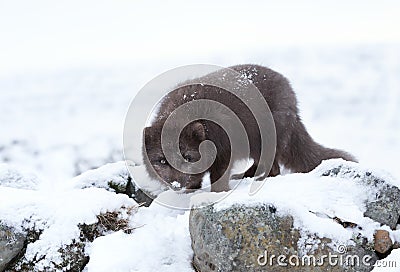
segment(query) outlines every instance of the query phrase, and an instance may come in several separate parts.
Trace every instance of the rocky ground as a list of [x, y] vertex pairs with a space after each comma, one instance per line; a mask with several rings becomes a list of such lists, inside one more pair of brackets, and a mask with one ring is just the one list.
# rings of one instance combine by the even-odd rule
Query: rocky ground
[[[153, 202], [151, 198], [140, 204], [141, 191], [133, 184], [124, 162], [112, 164], [85, 173], [72, 180], [70, 186], [54, 192], [31, 188], [28, 176], [24, 178], [14, 187], [7, 181], [11, 175], [1, 178], [0, 189], [2, 203], [0, 210], [0, 271], [161, 271], [268, 271], [322, 271], [369, 271], [386, 260], [388, 264], [400, 266], [394, 256], [399, 253], [400, 239], [399, 221], [400, 217], [400, 182], [388, 175], [340, 160], [326, 161], [309, 174], [291, 174], [268, 179], [255, 195], [249, 196], [249, 189], [254, 179], [244, 179], [232, 192], [224, 193], [198, 192], [184, 196], [168, 191], [161, 193]], [[163, 195], [168, 195], [168, 199], [181, 205], [184, 199], [189, 210], [179, 210], [163, 207]], [[328, 256], [336, 256], [338, 263], [330, 262]], [[216, 196], [221, 196], [222, 200], [215, 203]]]

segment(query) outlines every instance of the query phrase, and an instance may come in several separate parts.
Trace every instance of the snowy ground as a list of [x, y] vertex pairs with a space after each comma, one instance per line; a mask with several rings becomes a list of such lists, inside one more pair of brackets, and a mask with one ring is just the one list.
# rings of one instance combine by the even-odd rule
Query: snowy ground
[[313, 137], [324, 145], [346, 149], [357, 156], [362, 163], [386, 170], [400, 177], [400, 169], [397, 164], [397, 157], [400, 152], [400, 93], [400, 46], [361, 46], [349, 48], [324, 48], [270, 49], [260, 50], [240, 57], [227, 55], [223, 57], [210, 56], [199, 60], [166, 58], [157, 63], [133, 63], [128, 66], [118, 66], [99, 68], [86, 67], [78, 69], [62, 70], [46, 73], [19, 74], [0, 77], [0, 122], [3, 128], [0, 137], [0, 161], [10, 163], [31, 171], [47, 180], [62, 182], [85, 170], [110, 162], [122, 159], [122, 135], [125, 113], [135, 93], [146, 83], [160, 73], [177, 66], [199, 62], [223, 65], [231, 65], [239, 63], [256, 63], [268, 66], [287, 76], [298, 96], [302, 116], [307, 127]]
[[[345, 149], [358, 157], [362, 165], [390, 172], [396, 179], [400, 179], [400, 169], [397, 164], [400, 150], [400, 46], [376, 46], [356, 46], [349, 48], [301, 48], [265, 49], [242, 55], [211, 56], [196, 60], [190, 59], [165, 58], [156, 62], [146, 63], [142, 62], [98, 68], [85, 67], [49, 72], [32, 72], [28, 74], [14, 74], [0, 77], [0, 121], [2, 128], [0, 135], [0, 162], [8, 163], [30, 175], [36, 175], [40, 190], [32, 196], [24, 191], [25, 200], [19, 203], [2, 195], [12, 195], [13, 189], [0, 188], [1, 197], [0, 201], [13, 206], [28, 206], [35, 201], [42, 205], [50, 205], [41, 193], [47, 194], [58, 188], [53, 198], [68, 197], [69, 192], [64, 195], [59, 191], [75, 176], [83, 171], [122, 159], [122, 136], [125, 113], [134, 94], [148, 81], [163, 71], [181, 65], [197, 63], [212, 63], [220, 65], [231, 65], [239, 63], [254, 63], [266, 65], [288, 76], [298, 96], [302, 116], [311, 135], [319, 142], [325, 145]], [[118, 263], [122, 272], [131, 264], [135, 264], [136, 271], [159, 271], [159, 264], [165, 265], [165, 271], [191, 271], [189, 259], [191, 255], [187, 226], [187, 215], [155, 206], [141, 209], [132, 221], [146, 226], [138, 229], [136, 235], [131, 237], [120, 232], [96, 239], [90, 250], [91, 260], [88, 265], [89, 271], [110, 271]], [[153, 256], [151, 268], [142, 256], [154, 253], [152, 243], [158, 243], [160, 256]], [[122, 246], [125, 250], [112, 260], [104, 260], [103, 255]], [[169, 260], [164, 258], [170, 251], [170, 244], [178, 243], [180, 252], [174, 252]], [[132, 239], [139, 239], [145, 254], [137, 255], [130, 253], [139, 250]], [[111, 200], [112, 209], [128, 200]], [[108, 199], [108, 194], [95, 191], [101, 199]], [[155, 234], [160, 235], [157, 239], [146, 239]], [[177, 228], [165, 230], [166, 224]], [[102, 208], [94, 204], [96, 209]]]
[[[128, 235], [122, 231], [108, 233], [85, 245], [85, 253], [91, 258], [84, 271], [90, 272], [113, 271], [119, 272], [134, 271], [143, 272], [172, 271], [192, 272], [191, 262], [192, 258], [191, 242], [189, 232], [189, 211], [171, 209], [158, 204], [161, 196], [149, 207], [137, 207], [137, 203], [125, 195], [106, 191], [102, 188], [81, 188], [94, 182], [94, 176], [101, 186], [101, 180], [116, 180], [127, 172], [123, 162], [91, 171], [76, 178], [67, 186], [58, 190], [32, 190], [28, 177], [15, 183], [0, 187], [1, 202], [0, 215], [2, 222], [17, 227], [32, 228], [43, 231], [38, 240], [28, 245], [25, 255], [26, 260], [41, 260], [36, 262], [35, 269], [53, 268], [64, 261], [58, 249], [79, 240], [78, 224], [92, 224], [97, 221], [96, 215], [106, 212], [120, 211], [122, 219], [127, 219], [132, 232]], [[294, 225], [306, 238], [308, 233], [315, 233], [321, 237], [327, 237], [332, 239], [331, 247], [352, 245], [351, 238], [358, 232], [372, 242], [374, 231], [379, 228], [390, 231], [393, 241], [400, 241], [400, 229], [393, 231], [387, 226], [383, 226], [369, 218], [364, 217], [365, 201], [375, 200], [376, 190], [358, 182], [340, 177], [320, 176], [324, 171], [344, 163], [341, 159], [324, 163], [311, 173], [303, 174], [294, 174], [270, 178], [253, 197], [248, 194], [250, 186], [255, 180], [249, 178], [240, 183], [236, 189], [227, 193], [197, 193], [178, 195], [172, 191], [161, 193], [171, 200], [197, 206], [222, 198], [215, 206], [216, 210], [228, 208], [234, 204], [256, 205], [260, 203], [266, 203], [275, 205], [281, 215], [290, 214], [294, 219]], [[344, 228], [331, 218], [336, 217], [356, 223], [360, 229]], [[400, 186], [400, 181], [387, 176], [384, 171], [372, 171], [391, 185]], [[396, 261], [397, 268], [389, 271], [400, 271], [398, 260], [399, 249], [393, 251], [386, 260]], [[371, 171], [354, 163], [345, 163], [356, 169], [359, 168], [360, 172]], [[301, 239], [298, 243], [300, 250], [306, 247], [305, 241]], [[121, 207], [132, 208], [133, 212], [128, 213]]]

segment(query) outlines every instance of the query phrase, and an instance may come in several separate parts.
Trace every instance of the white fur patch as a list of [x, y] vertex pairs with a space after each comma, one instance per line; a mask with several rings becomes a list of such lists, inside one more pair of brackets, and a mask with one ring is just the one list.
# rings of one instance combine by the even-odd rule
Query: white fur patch
[[201, 188], [202, 191], [209, 192], [211, 191], [211, 187], [210, 172], [206, 172], [203, 177], [202, 179]]
[[287, 168], [283, 165], [279, 164], [280, 168], [280, 174], [283, 175], [290, 174], [293, 172], [288, 168]]
[[231, 171], [231, 175], [240, 174], [244, 173], [254, 164], [254, 160], [251, 158], [247, 159], [244, 159], [236, 161], [235, 161]]

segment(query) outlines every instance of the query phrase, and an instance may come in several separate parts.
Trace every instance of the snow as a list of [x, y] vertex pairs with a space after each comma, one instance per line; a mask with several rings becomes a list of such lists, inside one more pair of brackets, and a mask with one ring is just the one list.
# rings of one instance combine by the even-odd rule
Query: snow
[[[312, 172], [303, 174], [291, 174], [269, 178], [256, 194], [250, 195], [249, 191], [255, 179], [247, 178], [237, 184], [235, 189], [226, 193], [200, 192], [189, 194], [179, 193], [172, 190], [161, 192], [149, 207], [141, 207], [133, 214], [126, 214], [124, 218], [128, 219], [132, 233], [126, 234], [121, 231], [107, 234], [86, 245], [85, 252], [91, 258], [84, 271], [194, 271], [191, 266], [192, 254], [188, 220], [190, 207], [207, 205], [211, 202], [217, 210], [226, 209], [236, 204], [255, 205], [262, 203], [273, 204], [281, 215], [290, 214], [294, 217], [294, 227], [298, 228], [304, 238], [299, 241], [299, 248], [305, 248], [308, 243], [306, 238], [309, 233], [333, 239], [331, 246], [348, 245], [355, 232], [336, 223], [331, 219], [335, 216], [343, 220], [355, 223], [363, 229], [355, 230], [372, 241], [375, 229], [388, 229], [394, 241], [399, 241], [400, 233], [363, 216], [365, 209], [365, 201], [374, 199], [376, 191], [351, 178], [321, 176], [326, 170], [339, 165], [353, 167], [358, 171], [368, 171], [360, 165], [339, 159], [325, 162]], [[50, 191], [43, 188], [36, 190], [22, 189], [0, 186], [1, 203], [0, 208], [0, 217], [4, 223], [20, 228], [33, 228], [43, 231], [39, 240], [28, 245], [25, 256], [28, 260], [43, 258], [36, 266], [36, 270], [63, 262], [59, 251], [60, 245], [67, 245], [79, 237], [78, 224], [91, 224], [96, 222], [96, 215], [109, 211], [117, 211], [124, 207], [136, 207], [137, 203], [125, 196], [105, 190], [105, 180], [116, 180], [127, 171], [123, 162], [103, 166], [98, 169], [89, 171], [73, 179], [69, 187], [54, 188]], [[375, 174], [374, 169], [367, 169]], [[92, 188], [96, 185], [102, 188]]]
[[[251, 178], [247, 178], [234, 189], [216, 202], [215, 194], [202, 193], [191, 198], [191, 205], [195, 207], [215, 203], [214, 209], [221, 210], [237, 205], [255, 206], [263, 203], [274, 205], [280, 215], [292, 215], [294, 219], [294, 227], [299, 229], [303, 234], [314, 233], [321, 237], [331, 238], [334, 244], [347, 245], [355, 234], [360, 233], [370, 241], [373, 241], [373, 236], [376, 229], [385, 229], [392, 233], [388, 226], [384, 226], [363, 215], [366, 210], [365, 202], [374, 201], [377, 191], [351, 178], [320, 176], [325, 171], [341, 165], [358, 168], [362, 172], [368, 171], [356, 163], [348, 162], [339, 159], [324, 162], [312, 172], [304, 174], [291, 174], [283, 176], [271, 177], [260, 183], [261, 189], [254, 194], [250, 194], [251, 185], [258, 182]], [[356, 229], [356, 232], [342, 226], [334, 221], [334, 217], [357, 224], [362, 230]], [[303, 248], [304, 244], [298, 247]]]
[[[122, 184], [126, 179], [127, 169], [124, 161], [105, 165], [97, 169], [88, 171], [72, 179], [67, 185], [33, 190], [0, 186], [0, 216], [2, 223], [13, 226], [20, 231], [31, 229], [42, 232], [38, 240], [29, 244], [24, 256], [27, 260], [42, 259], [35, 265], [35, 269], [50, 268], [63, 262], [59, 248], [69, 245], [75, 240], [79, 240], [80, 234], [78, 224], [92, 224], [97, 222], [97, 215], [107, 212], [120, 211], [122, 207], [137, 207], [137, 203], [123, 194], [116, 194], [106, 190], [109, 181]], [[144, 207], [139, 208], [137, 213], [130, 215], [123, 215], [128, 221], [133, 230], [131, 234], [126, 234], [122, 232], [115, 232], [96, 239], [86, 245], [85, 252], [91, 258], [85, 271], [161, 271], [192, 271], [191, 264], [192, 255], [190, 238], [188, 228], [189, 211], [173, 210], [157, 203], [163, 203], [165, 198], [174, 199], [181, 198], [183, 203], [189, 203], [190, 195], [178, 194], [172, 190], [160, 194], [159, 199], [148, 208]], [[0, 180], [13, 180], [14, 175], [8, 174], [16, 169], [2, 165], [0, 173]], [[30, 180], [31, 176], [24, 176], [20, 173], [18, 180]], [[15, 187], [20, 187], [18, 182]]]
[[320, 166], [314, 169], [313, 172], [317, 175], [323, 175], [327, 169], [340, 168], [340, 170], [337, 174], [338, 177], [345, 178], [349, 178], [359, 180], [362, 178], [357, 174], [364, 173], [368, 173], [380, 178], [380, 179], [385, 181], [389, 185], [396, 186], [400, 188], [400, 178], [396, 178], [385, 170], [373, 168], [374, 167], [366, 167], [361, 164], [352, 162], [348, 162], [341, 159], [332, 159], [323, 162]]
[[24, 229], [34, 229], [38, 231], [42, 230], [39, 240], [29, 244], [26, 251], [25, 256], [28, 260], [43, 258], [36, 264], [35, 268], [39, 269], [43, 267], [53, 267], [53, 265], [62, 263], [61, 254], [59, 251], [60, 245], [68, 245], [72, 243], [74, 239], [79, 240], [80, 232], [78, 228], [78, 224], [92, 224], [97, 222], [96, 215], [110, 211], [117, 211], [123, 207], [133, 207], [138, 205], [133, 200], [124, 195], [117, 195], [102, 189], [94, 188], [64, 190], [49, 192], [40, 190], [36, 191], [4, 187], [0, 186], [1, 203], [0, 210], [0, 217], [3, 223], [13, 226], [21, 231]]
[[71, 185], [76, 188], [82, 188], [80, 189], [91, 187], [110, 189], [110, 183], [111, 183], [117, 186], [126, 186], [127, 180], [129, 176], [128, 169], [125, 162], [121, 161], [122, 162], [111, 163], [107, 164], [96, 169], [87, 171], [76, 177], [72, 179]]
[[34, 174], [30, 173], [23, 173], [16, 168], [3, 163], [0, 163], [0, 186], [10, 187], [22, 189], [32, 189], [32, 190], [37, 188], [39, 183], [40, 183], [39, 179]]
[[399, 272], [400, 270], [400, 249], [394, 249], [389, 256], [383, 259], [378, 261], [375, 265], [375, 268], [371, 271], [376, 272]]
[[[132, 225], [136, 228], [130, 236], [119, 232], [95, 240], [90, 249], [90, 260], [87, 266], [87, 271], [146, 271], [150, 272], [163, 271], [194, 271], [191, 267], [192, 250], [188, 227], [188, 218], [189, 212], [182, 213], [164, 207], [157, 204], [153, 204], [148, 208], [142, 207], [134, 216]], [[118, 254], [114, 254], [110, 259], [110, 252], [118, 252]]]
[[176, 189], [180, 189], [181, 187], [180, 183], [176, 181], [175, 181], [171, 183], [171, 186]]

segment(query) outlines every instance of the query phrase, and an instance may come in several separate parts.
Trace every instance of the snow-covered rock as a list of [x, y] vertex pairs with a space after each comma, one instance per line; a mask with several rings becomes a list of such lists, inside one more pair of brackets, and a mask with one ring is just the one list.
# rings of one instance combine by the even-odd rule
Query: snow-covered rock
[[[139, 187], [132, 181], [125, 162], [116, 162], [85, 172], [60, 186], [43, 186], [35, 190], [16, 188], [20, 185], [13, 182], [24, 180], [29, 185], [32, 177], [23, 174], [13, 175], [6, 173], [20, 173], [16, 170], [6, 171], [3, 179], [7, 187], [0, 185], [0, 251], [0, 271], [67, 271], [80, 271], [84, 269], [91, 271], [102, 271], [101, 267], [109, 272], [112, 267], [116, 271], [127, 271], [123, 269], [139, 267], [139, 271], [145, 271], [153, 267], [157, 272], [159, 267], [164, 267], [168, 271], [191, 271], [191, 254], [188, 226], [188, 213], [182, 215], [181, 211], [174, 211], [159, 205], [154, 205], [149, 209], [142, 207], [140, 213], [136, 216], [141, 196]], [[170, 241], [176, 244], [176, 255], [166, 248], [156, 261], [144, 255], [154, 256], [156, 251], [160, 252], [160, 238], [163, 244]], [[122, 252], [119, 257], [109, 258], [111, 245], [117, 246], [114, 251]], [[132, 258], [132, 252], [142, 252], [143, 254], [136, 253], [137, 258]], [[124, 237], [124, 241], [121, 245], [119, 237]], [[118, 261], [125, 257], [124, 265]], [[10, 244], [11, 239], [17, 243]], [[135, 165], [129, 165], [135, 170]], [[145, 244], [154, 246], [148, 248]], [[12, 169], [4, 166], [3, 169]]]
[[358, 183], [369, 187], [375, 192], [376, 192], [373, 199], [369, 199], [366, 203], [366, 210], [364, 213], [365, 216], [375, 220], [394, 229], [399, 222], [400, 218], [400, 182], [396, 180], [392, 177], [385, 173], [374, 173], [375, 171], [364, 169], [357, 164], [336, 160], [332, 160], [327, 162], [326, 162], [315, 170], [316, 173], [320, 173], [323, 176], [337, 177], [352, 180]]
[[[217, 211], [211, 206], [193, 210], [190, 217], [190, 226], [194, 256], [194, 265], [198, 271], [206, 272], [211, 271], [290, 271], [294, 269], [298, 271], [370, 271], [370, 267], [377, 260], [377, 256], [362, 239], [352, 239], [352, 245], [336, 245], [331, 239], [322, 237], [312, 233], [306, 235], [294, 227], [294, 221], [292, 216], [283, 214], [272, 205], [261, 204], [254, 207], [248, 207], [244, 205], [234, 206], [228, 209]], [[353, 256], [359, 260], [360, 265], [340, 263], [336, 267], [322, 257], [330, 255], [335, 255], [347, 261], [352, 260]], [[366, 255], [368, 263], [361, 262]], [[278, 261], [277, 256], [285, 256]]]
[[72, 179], [73, 187], [81, 189], [93, 187], [106, 189], [106, 190], [118, 193], [125, 193], [129, 177], [129, 173], [126, 166], [124, 161], [114, 163], [110, 163], [95, 169], [87, 171], [76, 177]]
[[[211, 195], [209, 204], [207, 207], [207, 193], [193, 197], [192, 202], [195, 207], [190, 214], [190, 230], [194, 255], [194, 265], [200, 271], [270, 271], [288, 271], [294, 268], [298, 271], [359, 271], [371, 271], [373, 266], [380, 256], [374, 250], [374, 241], [376, 230], [383, 230], [395, 241], [399, 231], [394, 229], [399, 220], [400, 191], [398, 187], [398, 182], [385, 175], [363, 168], [357, 164], [338, 160], [331, 160], [324, 163], [309, 174], [292, 174], [267, 179], [260, 190], [254, 195], [249, 194], [248, 182], [255, 183], [254, 179], [248, 179], [222, 201], [214, 203], [215, 196]], [[328, 257], [335, 255], [339, 262], [332, 265]], [[313, 257], [316, 261], [316, 265], [313, 264]], [[307, 264], [310, 258], [311, 264]]]
[[16, 233], [23, 233], [27, 238], [27, 243], [24, 254], [10, 267], [11, 271], [80, 271], [88, 261], [88, 255], [86, 251], [86, 246], [97, 237], [120, 229], [130, 231], [129, 220], [130, 214], [137, 207], [137, 203], [126, 195], [109, 192], [103, 189], [96, 188], [76, 189], [53, 191], [36, 191], [4, 187], [0, 186], [1, 203], [0, 208], [0, 219], [6, 226], [12, 226]]
[[[132, 198], [137, 202], [148, 207], [155, 197], [151, 192], [142, 190], [133, 180], [129, 172], [125, 161], [122, 161], [114, 163], [110, 163], [96, 169], [87, 171], [72, 179], [72, 187], [82, 189], [91, 187], [102, 188], [112, 192], [125, 194]], [[133, 165], [128, 165], [131, 169], [140, 168]]]

